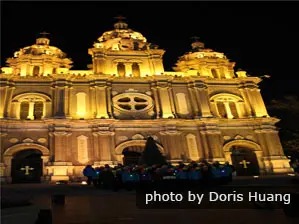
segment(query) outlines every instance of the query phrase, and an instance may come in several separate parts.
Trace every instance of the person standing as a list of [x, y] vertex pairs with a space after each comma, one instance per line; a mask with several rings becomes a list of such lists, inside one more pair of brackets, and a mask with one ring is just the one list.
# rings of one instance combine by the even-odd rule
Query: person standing
[[91, 185], [92, 182], [94, 182], [96, 174], [96, 172], [94, 168], [90, 165], [87, 165], [83, 170], [83, 175], [87, 177], [87, 184], [90, 185]]

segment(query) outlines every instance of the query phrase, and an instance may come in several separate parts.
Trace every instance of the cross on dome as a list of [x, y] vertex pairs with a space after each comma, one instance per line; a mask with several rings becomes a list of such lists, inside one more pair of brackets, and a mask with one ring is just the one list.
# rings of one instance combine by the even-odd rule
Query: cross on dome
[[123, 21], [123, 20], [127, 19], [126, 18], [120, 15], [116, 17], [113, 18], [118, 20], [118, 22], [114, 24], [114, 28], [117, 29], [126, 29], [128, 28], [128, 24]]
[[200, 37], [196, 36], [194, 36], [190, 38], [193, 40], [193, 41], [191, 45], [193, 50], [196, 51], [200, 50], [204, 48], [204, 42], [203, 44], [200, 40]]
[[50, 41], [47, 36], [47, 35], [51, 34], [44, 31], [42, 32], [38, 33], [42, 36], [38, 38], [37, 37], [36, 44], [41, 45], [49, 45]]
[[126, 19], [127, 18], [121, 15], [115, 17], [113, 18], [119, 20], [117, 21], [122, 21]]
[[39, 34], [43, 37], [45, 37], [51, 33], [49, 33], [44, 31], [40, 33]]
[[194, 37], [189, 38], [195, 42], [199, 41], [200, 39], [200, 37], [196, 36], [192, 36]]

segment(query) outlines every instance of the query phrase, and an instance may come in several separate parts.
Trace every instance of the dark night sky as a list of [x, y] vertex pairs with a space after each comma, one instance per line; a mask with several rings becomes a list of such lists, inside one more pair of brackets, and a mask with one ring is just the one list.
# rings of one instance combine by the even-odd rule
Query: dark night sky
[[271, 79], [264, 80], [261, 86], [266, 101], [288, 94], [299, 94], [299, 89], [297, 85], [299, 42], [299, 31], [298, 27], [299, 17], [299, 6], [298, 2], [176, 2], [143, 2], [139, 1], [127, 2], [105, 2], [101, 1], [85, 2], [69, 2], [1, 2], [1, 66], [5, 65], [5, 59], [12, 56], [15, 50], [33, 44], [39, 32], [46, 31], [50, 33], [51, 44], [60, 48], [74, 61], [74, 69], [86, 69], [87, 64], [91, 64], [91, 58], [86, 51], [92, 46], [93, 42], [104, 32], [113, 28], [114, 17], [121, 14], [126, 17], [130, 28], [140, 32], [146, 37], [149, 42], [157, 44], [166, 51], [164, 61], [165, 70], [171, 70], [179, 56], [190, 50], [191, 36], [199, 36], [207, 47], [226, 54], [229, 59], [236, 62], [236, 68], [242, 68], [255, 77], [267, 74], [271, 74]]

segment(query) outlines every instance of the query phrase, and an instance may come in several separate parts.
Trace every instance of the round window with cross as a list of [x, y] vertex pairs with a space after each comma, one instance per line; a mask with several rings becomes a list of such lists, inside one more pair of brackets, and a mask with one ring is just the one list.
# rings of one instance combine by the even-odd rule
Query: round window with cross
[[122, 111], [131, 112], [137, 112], [146, 111], [153, 107], [153, 103], [152, 98], [144, 94], [138, 93], [125, 93], [118, 95], [113, 98], [113, 103], [114, 107]]

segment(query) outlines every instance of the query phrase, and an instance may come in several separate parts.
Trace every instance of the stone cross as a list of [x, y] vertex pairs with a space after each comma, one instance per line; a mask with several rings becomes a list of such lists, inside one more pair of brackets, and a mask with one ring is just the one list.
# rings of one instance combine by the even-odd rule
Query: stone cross
[[114, 18], [120, 21], [125, 20], [127, 18], [125, 17], [124, 17], [120, 15], [115, 17]]
[[40, 35], [43, 37], [45, 37], [51, 33], [48, 33], [44, 31], [45, 32], [41, 32]]
[[243, 160], [238, 164], [242, 164], [244, 169], [245, 169], [249, 168], [247, 166], [247, 164], [249, 164], [251, 163], [245, 160]]
[[28, 172], [35, 169], [29, 166], [26, 166], [20, 169], [21, 170], [25, 170], [25, 175], [29, 175], [30, 173]]

